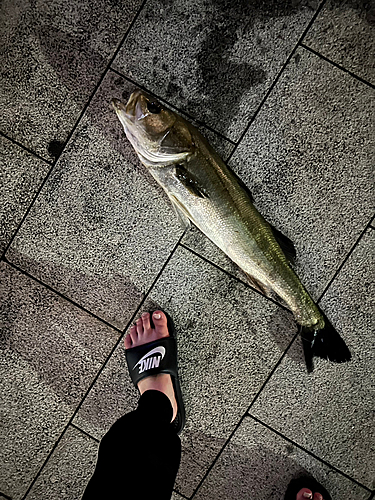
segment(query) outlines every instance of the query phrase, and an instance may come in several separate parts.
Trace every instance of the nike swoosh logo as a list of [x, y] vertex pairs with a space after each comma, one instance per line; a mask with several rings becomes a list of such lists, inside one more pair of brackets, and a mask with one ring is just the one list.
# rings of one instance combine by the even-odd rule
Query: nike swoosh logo
[[157, 353], [161, 354], [162, 358], [160, 359], [163, 359], [165, 355], [166, 349], [162, 346], [160, 346], [155, 348], [150, 351], [139, 360], [133, 368], [133, 370], [135, 369], [138, 364], [139, 364], [148, 357], [152, 355]]

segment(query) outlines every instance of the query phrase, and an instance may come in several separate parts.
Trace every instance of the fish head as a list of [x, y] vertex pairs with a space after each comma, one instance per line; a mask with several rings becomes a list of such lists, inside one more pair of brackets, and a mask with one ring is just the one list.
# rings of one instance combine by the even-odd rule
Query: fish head
[[184, 119], [162, 105], [158, 101], [141, 90], [137, 90], [130, 97], [126, 105], [117, 99], [112, 99], [112, 104], [118, 117], [124, 128], [126, 135], [143, 163], [147, 166], [165, 166], [180, 162], [194, 153], [194, 142], [187, 123]]

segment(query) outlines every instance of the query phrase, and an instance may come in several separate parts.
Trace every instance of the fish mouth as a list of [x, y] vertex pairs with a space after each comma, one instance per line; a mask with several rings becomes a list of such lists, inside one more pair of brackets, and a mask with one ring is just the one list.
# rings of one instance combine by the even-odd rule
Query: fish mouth
[[120, 100], [116, 98], [112, 98], [111, 102], [114, 109], [118, 117], [122, 123], [129, 121], [132, 121], [133, 115], [128, 110], [127, 105], [126, 105]]

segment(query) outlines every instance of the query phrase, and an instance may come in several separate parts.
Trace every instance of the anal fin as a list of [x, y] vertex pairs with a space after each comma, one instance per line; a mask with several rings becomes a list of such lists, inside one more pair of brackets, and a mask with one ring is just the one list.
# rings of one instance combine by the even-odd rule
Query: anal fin
[[244, 272], [250, 285], [252, 286], [261, 293], [268, 297], [269, 297], [273, 294], [272, 293], [271, 289], [267, 287], [262, 283], [257, 280], [252, 276], [248, 273]]

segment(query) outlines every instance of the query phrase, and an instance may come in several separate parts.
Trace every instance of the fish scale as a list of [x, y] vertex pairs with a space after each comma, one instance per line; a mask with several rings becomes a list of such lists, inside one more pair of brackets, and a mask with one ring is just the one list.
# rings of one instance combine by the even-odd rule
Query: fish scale
[[246, 187], [225, 164], [197, 129], [181, 117], [164, 107], [142, 91], [136, 91], [130, 98], [127, 106], [114, 98], [112, 103], [130, 141], [142, 162], [165, 191], [183, 221], [193, 223], [247, 274], [251, 283], [267, 294], [272, 290], [285, 302], [300, 325], [308, 369], [312, 371], [312, 356], [316, 355], [337, 362], [349, 361], [351, 355], [345, 343], [309, 295], [291, 266], [274, 234], [274, 230], [253, 205]]

